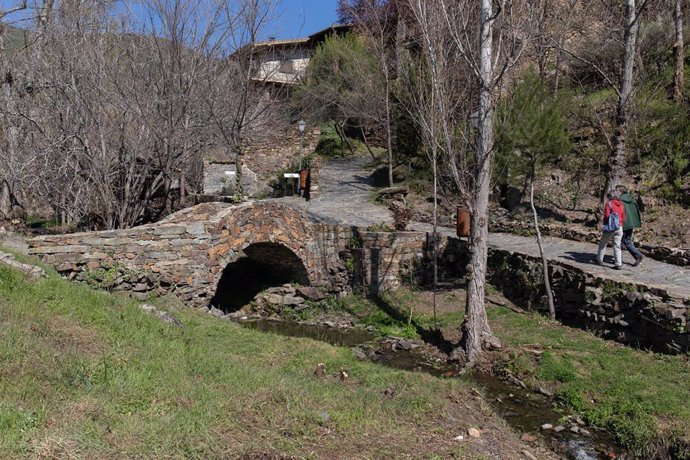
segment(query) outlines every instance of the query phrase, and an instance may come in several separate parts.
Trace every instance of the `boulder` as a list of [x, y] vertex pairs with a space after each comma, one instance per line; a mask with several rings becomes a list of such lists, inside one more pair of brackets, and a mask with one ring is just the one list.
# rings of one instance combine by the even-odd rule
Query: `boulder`
[[295, 292], [300, 296], [306, 299], [316, 301], [320, 301], [326, 298], [325, 293], [321, 289], [314, 287], [298, 287]]
[[295, 296], [291, 294], [288, 294], [283, 297], [282, 302], [283, 305], [290, 306], [300, 305], [304, 303], [305, 302], [304, 298]]

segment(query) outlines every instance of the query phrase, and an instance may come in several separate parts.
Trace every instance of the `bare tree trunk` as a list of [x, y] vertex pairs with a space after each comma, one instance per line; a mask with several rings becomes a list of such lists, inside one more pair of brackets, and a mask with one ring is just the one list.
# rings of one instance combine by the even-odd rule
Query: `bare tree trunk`
[[684, 71], [684, 48], [683, 25], [682, 0], [675, 0], [674, 16], [676, 39], [673, 47], [674, 49], [675, 66], [674, 81], [674, 90], [673, 99], [676, 104], [681, 105], [683, 101]]
[[555, 62], [555, 69], [554, 86], [553, 95], [555, 98], [558, 94], [560, 82], [560, 77], [561, 55], [561, 46], [557, 46], [555, 51], [556, 55]]
[[626, 171], [627, 161], [626, 145], [630, 111], [632, 101], [634, 64], [637, 51], [637, 40], [639, 28], [639, 14], [636, 9], [635, 0], [626, 0], [625, 54], [616, 117], [616, 130], [614, 148], [609, 157], [609, 170], [605, 192], [614, 188], [619, 184]]
[[433, 307], [434, 327], [438, 332], [438, 326], [436, 313], [437, 307], [438, 270], [439, 241], [438, 228], [438, 150], [434, 145], [433, 150], [432, 159], [433, 181]]
[[485, 309], [485, 289], [487, 270], [488, 240], [488, 217], [492, 159], [494, 143], [494, 115], [492, 95], [494, 86], [493, 65], [493, 6], [491, 0], [481, 0], [480, 9], [481, 32], [480, 37], [480, 77], [478, 133], [478, 139], [476, 151], [477, 168], [473, 202], [473, 217], [470, 246], [471, 257], [465, 316], [462, 326], [462, 337], [460, 348], [453, 353], [454, 357], [469, 363], [476, 359], [492, 336]]
[[11, 211], [11, 207], [10, 192], [9, 187], [6, 181], [2, 180], [0, 187], [0, 217], [10, 218]]
[[360, 128], [361, 133], [363, 142], [367, 150], [371, 156], [373, 160], [376, 160], [376, 157], [368, 142], [365, 131], [364, 126], [365, 125], [361, 125]]
[[394, 183], [393, 172], [393, 166], [392, 133], [390, 98], [390, 85], [388, 71], [385, 74], [386, 81], [385, 88], [386, 93], [385, 98], [386, 129], [388, 157], [388, 171], [389, 187], [393, 187]]
[[344, 155], [344, 146], [346, 145], [352, 154], [356, 153], [352, 144], [345, 134], [345, 128], [344, 130], [345, 121], [342, 125], [338, 122], [334, 122], [334, 125], [336, 132], [340, 139], [341, 143], [341, 155], [345, 156]]
[[47, 27], [48, 21], [53, 9], [54, 0], [44, 0], [43, 5], [40, 10], [37, 21], [37, 28], [40, 34], [44, 34]]
[[4, 138], [0, 148], [4, 150], [6, 165], [2, 166], [8, 170], [2, 171], [5, 175], [2, 186], [2, 194], [0, 194], [0, 212], [9, 218], [12, 213], [12, 196], [15, 194], [13, 189], [14, 184], [12, 167], [17, 158], [19, 147], [18, 139], [19, 135], [19, 131], [16, 118], [17, 110], [16, 103], [13, 92], [13, 84], [15, 76], [9, 66], [8, 60], [6, 56], [5, 41], [6, 26], [0, 22], [0, 81], [2, 102], [2, 106], [3, 136]]
[[556, 318], [553, 294], [550, 281], [548, 263], [544, 253], [542, 237], [540, 232], [537, 212], [534, 203], [534, 175], [532, 179], [530, 193], [530, 203], [534, 219], [534, 226], [537, 238], [537, 242], [542, 260], [543, 269], [544, 285], [546, 291], [550, 316], [552, 320]]

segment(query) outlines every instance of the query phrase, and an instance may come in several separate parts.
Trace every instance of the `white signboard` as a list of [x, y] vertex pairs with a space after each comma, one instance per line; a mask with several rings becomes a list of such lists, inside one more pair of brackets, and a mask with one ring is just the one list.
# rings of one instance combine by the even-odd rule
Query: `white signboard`
[[284, 178], [299, 178], [299, 174], [297, 173], [284, 173]]

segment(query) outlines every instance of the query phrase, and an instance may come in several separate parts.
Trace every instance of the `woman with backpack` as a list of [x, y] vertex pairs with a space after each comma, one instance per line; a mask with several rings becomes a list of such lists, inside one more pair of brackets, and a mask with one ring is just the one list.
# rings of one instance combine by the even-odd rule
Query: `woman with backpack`
[[602, 235], [599, 242], [596, 263], [602, 266], [607, 243], [613, 239], [614, 261], [614, 269], [620, 270], [622, 267], [621, 243], [623, 236], [623, 223], [625, 220], [625, 208], [616, 191], [612, 190], [606, 194], [607, 200], [604, 209], [604, 224], [602, 230]]

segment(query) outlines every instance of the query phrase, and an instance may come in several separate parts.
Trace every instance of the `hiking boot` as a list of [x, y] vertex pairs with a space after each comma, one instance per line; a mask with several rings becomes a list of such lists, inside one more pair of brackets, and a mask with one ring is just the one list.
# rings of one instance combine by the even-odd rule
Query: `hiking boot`
[[620, 265], [616, 265], [613, 267], [612, 268], [616, 270], [621, 270], [622, 268], [622, 266]]
[[634, 267], [638, 266], [642, 262], [645, 257], [643, 254], [640, 254], [640, 256], [636, 258], [634, 263], [633, 265]]
[[594, 264], [601, 266], [604, 264], [602, 260], [600, 260], [597, 258], [594, 259]]

